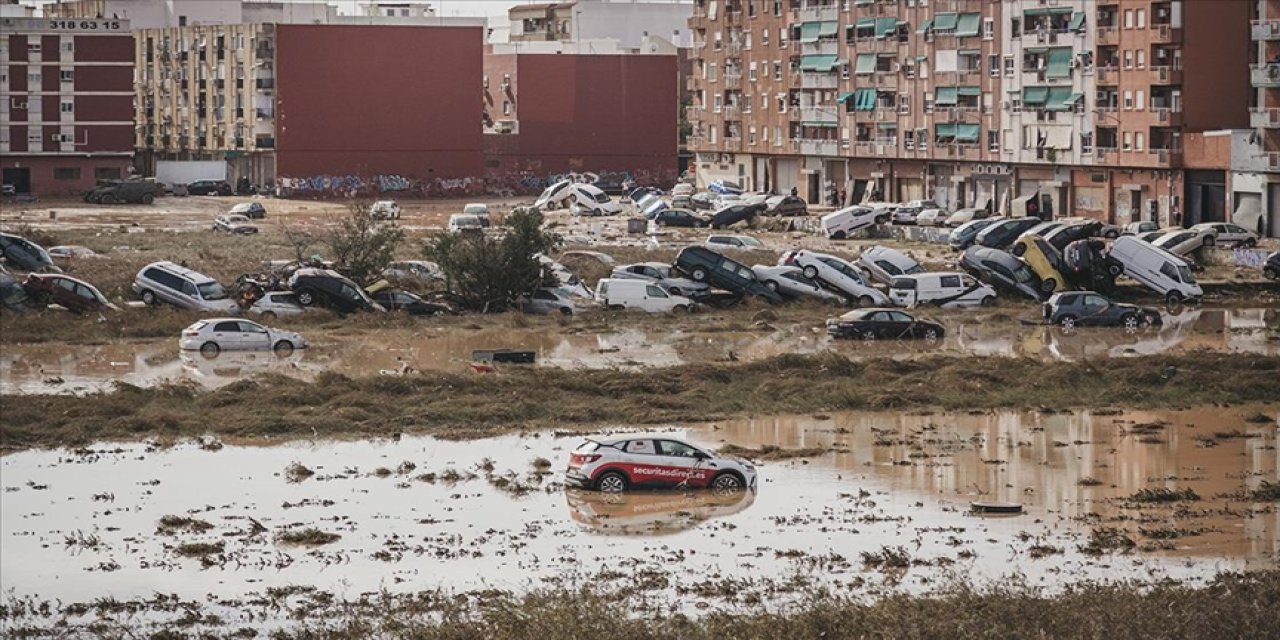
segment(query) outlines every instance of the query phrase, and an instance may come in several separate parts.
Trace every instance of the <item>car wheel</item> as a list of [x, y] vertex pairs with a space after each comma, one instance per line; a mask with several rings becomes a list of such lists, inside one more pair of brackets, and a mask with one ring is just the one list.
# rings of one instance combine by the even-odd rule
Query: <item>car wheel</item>
[[1077, 321], [1075, 317], [1070, 315], [1064, 315], [1059, 319], [1059, 323], [1063, 330], [1070, 331], [1074, 329]]
[[1052, 278], [1042, 281], [1041, 286], [1042, 291], [1046, 293], [1051, 293], [1057, 288], [1057, 284], [1055, 279]]
[[273, 345], [273, 350], [277, 355], [284, 356], [290, 355], [295, 349], [294, 345], [289, 340], [280, 340]]
[[145, 205], [149, 205], [154, 203], [154, 196], [150, 194], [144, 194], [141, 199], [141, 203]]
[[627, 490], [629, 483], [627, 478], [623, 473], [616, 471], [609, 471], [600, 475], [595, 482], [595, 486], [597, 490], [605, 493], [620, 493]]
[[303, 306], [311, 306], [315, 301], [315, 296], [313, 292], [303, 290], [305, 291], [298, 292], [297, 297], [298, 302]]
[[1216, 238], [1213, 236], [1208, 236], [1204, 238], [1203, 245], [1207, 247], [1211, 247], [1215, 246], [1216, 242]]
[[817, 275], [817, 270], [815, 266], [811, 265], [803, 267], [803, 273], [805, 277], [811, 279], [815, 279]]
[[559, 310], [562, 316], [568, 317], [573, 315], [573, 309], [569, 307], [561, 307]]
[[1271, 279], [1275, 279], [1280, 278], [1280, 272], [1272, 268], [1268, 267], [1263, 269], [1263, 273], [1265, 278]]
[[929, 342], [936, 342], [940, 337], [937, 329], [931, 327], [926, 329], [923, 334], [924, 339]]
[[865, 330], [860, 333], [859, 337], [865, 342], [870, 342], [876, 340], [876, 336], [874, 332], [869, 330]]
[[1166, 296], [1166, 303], [1170, 305], [1177, 305], [1181, 303], [1183, 299], [1183, 297], [1181, 293], [1177, 291], [1170, 291]]
[[995, 302], [995, 297], [988, 295], [981, 299], [980, 305], [986, 307], [992, 306]]
[[871, 296], [864, 295], [858, 298], [858, 306], [863, 307], [870, 307], [874, 305], [874, 301]]
[[1112, 277], [1116, 277], [1120, 275], [1123, 271], [1123, 266], [1120, 264], [1114, 264], [1114, 263], [1108, 266], [1107, 271]]
[[676, 305], [672, 310], [672, 315], [682, 315], [688, 312], [689, 308], [684, 305]]
[[777, 282], [770, 280], [764, 283], [767, 288], [772, 291], [777, 292], [778, 288]]
[[843, 231], [838, 231], [829, 236], [834, 240], [843, 240], [847, 238], [847, 234]]
[[112, 194], [103, 194], [99, 199], [99, 203], [104, 204], [110, 205], [116, 203], [116, 197]]
[[707, 272], [705, 268], [701, 267], [697, 267], [692, 270], [690, 275], [695, 281], [702, 282], [706, 280], [707, 276]]
[[1256, 246], [1257, 242], [1255, 238], [1250, 237], [1245, 240], [1241, 243], [1244, 247], [1248, 248], [1252, 248]]
[[718, 473], [712, 480], [711, 487], [714, 491], [726, 493], [742, 490], [745, 486], [745, 481], [736, 473], [729, 471]]
[[141, 294], [141, 299], [143, 303], [149, 306], [155, 305], [157, 301], [155, 294], [150, 290], [144, 290]]
[[1126, 331], [1133, 332], [1139, 328], [1139, 320], [1134, 314], [1128, 314], [1121, 318], [1122, 325]]
[[211, 359], [217, 356], [221, 350], [219, 345], [214, 342], [207, 342], [201, 345], [200, 350], [201, 355], [207, 359]]
[[1022, 257], [1025, 253], [1026, 250], [1025, 245], [1017, 244], [1012, 247], [1010, 252], [1017, 257]]

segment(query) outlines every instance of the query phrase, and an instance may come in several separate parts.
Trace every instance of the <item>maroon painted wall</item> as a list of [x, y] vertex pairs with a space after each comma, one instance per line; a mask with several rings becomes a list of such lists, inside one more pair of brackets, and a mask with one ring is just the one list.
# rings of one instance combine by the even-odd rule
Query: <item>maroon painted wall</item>
[[1193, 132], [1233, 128], [1248, 128], [1250, 96], [1253, 91], [1249, 72], [1250, 50], [1257, 45], [1250, 38], [1250, 2], [1184, 2], [1183, 57], [1183, 119], [1186, 129]]
[[133, 92], [133, 79], [134, 69], [130, 66], [103, 66], [97, 67], [77, 66], [74, 76], [74, 91], [78, 92], [91, 91], [109, 91], [113, 92], [126, 91]]
[[[76, 110], [75, 115], [78, 120], [89, 121], [97, 121], [130, 122], [134, 119], [133, 97], [125, 95], [116, 96], [90, 95], [76, 95], [74, 101]], [[75, 73], [83, 73], [84, 67], [79, 67]]]
[[305, 178], [324, 175], [369, 177], [392, 174], [420, 180], [479, 176], [482, 172], [481, 133], [482, 29], [475, 27], [441, 27], [313, 25], [277, 25], [277, 173], [280, 177]]
[[128, 34], [116, 37], [100, 36], [86, 36], [74, 38], [74, 61], [109, 62], [134, 62], [135, 53], [133, 36]]
[[521, 171], [540, 173], [623, 171], [639, 174], [674, 174], [677, 166], [677, 61], [675, 56], [625, 55], [522, 54], [517, 56], [518, 85], [516, 95], [519, 131], [514, 141], [487, 142], [491, 172], [496, 159], [499, 163], [498, 172]]

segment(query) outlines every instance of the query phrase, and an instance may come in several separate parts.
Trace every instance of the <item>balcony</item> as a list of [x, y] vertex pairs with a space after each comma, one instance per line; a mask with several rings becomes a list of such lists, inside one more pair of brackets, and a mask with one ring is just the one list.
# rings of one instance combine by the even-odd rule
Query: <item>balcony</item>
[[698, 150], [707, 148], [707, 140], [704, 135], [696, 134], [690, 134], [686, 139], [686, 143], [689, 148], [692, 149]]
[[1182, 114], [1180, 110], [1176, 110], [1169, 107], [1158, 107], [1153, 105], [1150, 109], [1150, 112], [1155, 115], [1157, 123], [1161, 126], [1181, 126], [1182, 122]]
[[820, 40], [816, 42], [806, 43], [798, 43], [801, 53], [808, 55], [818, 54], [825, 55], [838, 55], [839, 51], [839, 42], [835, 40]]
[[838, 82], [838, 77], [833, 73], [807, 72], [801, 72], [800, 86], [804, 89], [833, 89], [837, 88]]
[[1251, 80], [1254, 87], [1267, 87], [1269, 88], [1280, 87], [1280, 63], [1270, 63], [1266, 64], [1257, 64], [1251, 65]]
[[1158, 25], [1152, 25], [1152, 32], [1154, 35], [1152, 41], [1158, 43], [1167, 43], [1180, 42], [1182, 39], [1182, 29], [1176, 29], [1167, 24], [1162, 24]]
[[737, 105], [725, 105], [722, 109], [722, 115], [725, 120], [740, 120], [741, 116], [741, 108]]
[[1180, 148], [1164, 149], [1157, 149], [1153, 148], [1148, 151], [1149, 155], [1157, 166], [1166, 167], [1180, 166], [1182, 161], [1182, 151]]
[[1251, 28], [1252, 40], [1275, 40], [1280, 39], [1280, 20], [1276, 19], [1268, 20], [1256, 20], [1252, 22]]
[[959, 107], [941, 107], [936, 110], [935, 120], [940, 121], [944, 120], [948, 122], [978, 122], [980, 118], [981, 108], [977, 106], [963, 106]]
[[1098, 26], [1095, 31], [1096, 40], [1098, 45], [1109, 45], [1118, 44], [1119, 40], [1119, 29], [1115, 26]]
[[1119, 66], [1099, 66], [1095, 68], [1096, 83], [1103, 85], [1113, 85], [1118, 83], [1119, 73]]
[[684, 113], [686, 120], [693, 121], [701, 119], [703, 116], [703, 106], [696, 104], [692, 104], [684, 106]]
[[1256, 128], [1280, 128], [1280, 109], [1276, 108], [1252, 108], [1250, 114], [1250, 126]]
[[1151, 84], [1181, 84], [1183, 80], [1183, 76], [1182, 69], [1169, 66], [1153, 66], [1149, 68], [1152, 75]]
[[256, 108], [255, 111], [255, 115], [257, 119], [274, 119], [274, 114], [273, 110], [260, 108]]
[[799, 119], [804, 122], [810, 122], [835, 123], [838, 121], [838, 110], [834, 107], [814, 107], [802, 107], [792, 110], [799, 113]]
[[854, 146], [856, 155], [861, 156], [885, 156], [895, 154], [897, 147], [897, 137], [888, 137], [865, 140], [861, 140], [855, 141]]
[[795, 13], [797, 18], [801, 21], [835, 21], [839, 20], [839, 7], [834, 3], [826, 6], [812, 7], [799, 9]]
[[836, 156], [839, 152], [839, 141], [835, 139], [824, 140], [808, 139], [799, 139], [798, 152], [803, 155], [824, 156]]
[[690, 91], [694, 91], [698, 90], [698, 84], [701, 78], [691, 75], [686, 78], [685, 90]]
[[724, 86], [728, 88], [736, 88], [741, 86], [742, 77], [741, 73], [726, 73], [723, 77], [722, 81]]
[[275, 85], [274, 82], [274, 78], [257, 78], [255, 81], [255, 85], [257, 89], [264, 90], [269, 90], [274, 89]]
[[935, 146], [935, 155], [951, 158], [975, 160], [980, 159], [981, 153], [981, 149], [978, 144], [964, 143], [954, 143], [952, 144], [939, 144]]

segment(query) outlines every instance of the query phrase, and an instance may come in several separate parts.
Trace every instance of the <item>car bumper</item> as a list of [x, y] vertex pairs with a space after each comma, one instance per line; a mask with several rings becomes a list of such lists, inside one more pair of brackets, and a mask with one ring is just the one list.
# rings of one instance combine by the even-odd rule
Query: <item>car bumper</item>
[[179, 346], [181, 350], [198, 350], [203, 343], [199, 338], [182, 338], [179, 342]]
[[564, 474], [564, 478], [565, 484], [582, 488], [591, 488], [591, 481], [589, 477], [582, 473], [578, 469], [568, 468]]

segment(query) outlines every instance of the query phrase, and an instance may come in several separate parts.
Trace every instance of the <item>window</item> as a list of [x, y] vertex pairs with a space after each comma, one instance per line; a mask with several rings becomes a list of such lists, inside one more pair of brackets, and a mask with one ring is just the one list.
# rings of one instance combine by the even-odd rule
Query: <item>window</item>
[[722, 109], [723, 100], [721, 94], [717, 94], [713, 96], [713, 113], [720, 113]]
[[267, 333], [266, 329], [259, 325], [253, 322], [242, 321], [238, 323], [240, 328], [241, 332], [247, 333], [262, 334]]
[[1124, 29], [1132, 29], [1134, 26], [1134, 17], [1132, 9], [1126, 9], [1124, 12]]
[[37, 53], [41, 51], [41, 43], [38, 41], [29, 41], [27, 44], [27, 49], [29, 53]]
[[54, 169], [53, 176], [55, 180], [79, 180], [81, 175], [81, 170], [77, 167], [60, 167]]
[[945, 275], [940, 277], [940, 286], [944, 288], [959, 288], [961, 285], [961, 281], [959, 275]]
[[997, 54], [992, 54], [988, 56], [988, 72], [990, 77], [999, 77], [1001, 73], [1000, 63], [1001, 57]]
[[1081, 152], [1084, 154], [1088, 154], [1092, 153], [1093, 147], [1093, 134], [1091, 133], [1083, 133], [1080, 135], [1081, 143]]
[[1125, 90], [1123, 96], [1123, 106], [1125, 110], [1133, 110], [1133, 92], [1130, 90]]
[[624, 450], [626, 453], [637, 454], [655, 454], [655, 449], [652, 440], [633, 440], [625, 443]]
[[503, 102], [502, 111], [503, 115], [510, 115], [510, 105], [509, 101], [505, 100]]
[[1146, 64], [1146, 51], [1142, 49], [1136, 50], [1136, 66], [1139, 70], [1145, 68]]
[[769, 44], [769, 28], [765, 28], [761, 30], [761, 45], [767, 47]]
[[774, 146], [781, 146], [783, 141], [782, 128], [780, 125], [775, 125], [774, 130]]
[[74, 113], [74, 101], [69, 99], [63, 99], [60, 104], [60, 113]]
[[[216, 332], [226, 332], [237, 333], [241, 330], [238, 322], [230, 321], [226, 321], [224, 322], [215, 323], [213, 330]], [[183, 292], [187, 294], [187, 288], [191, 286], [191, 294], [194, 294], [194, 286], [187, 282], [183, 282]]]
[[988, 130], [987, 134], [989, 151], [996, 152], [1000, 150], [999, 132], [997, 131]]
[[1141, 132], [1135, 133], [1134, 142], [1135, 150], [1140, 152], [1145, 150], [1145, 135]]
[[1123, 134], [1122, 150], [1126, 151], [1130, 151], [1132, 148], [1132, 137], [1131, 132], [1126, 131]]
[[779, 27], [778, 32], [778, 46], [784, 48], [788, 45], [788, 36], [787, 31], [785, 27]]
[[778, 113], [786, 113], [787, 109], [787, 101], [786, 94], [781, 94], [777, 94], [777, 99]]
[[1145, 9], [1136, 9], [1136, 27], [1141, 29], [1146, 27], [1146, 13]]
[[61, 48], [63, 52], [67, 52], [69, 53], [74, 51], [73, 40], [68, 39], [61, 42]]
[[655, 285], [646, 285], [646, 294], [651, 297], [658, 298], [667, 298], [667, 295], [662, 289]]
[[782, 78], [782, 65], [780, 61], [773, 61], [773, 75], [775, 81], [780, 81]]
[[1015, 72], [1015, 59], [1011, 56], [1004, 56], [1004, 75], [1008, 77], [1012, 77]]
[[1134, 108], [1137, 110], [1141, 110], [1145, 109], [1145, 90], [1137, 90]]
[[41, 73], [38, 72], [28, 73], [28, 82], [29, 90], [37, 90], [42, 84], [43, 79]]
[[1123, 65], [1125, 69], [1131, 69], [1133, 66], [1133, 51], [1129, 50], [1125, 50], [1123, 54]]
[[659, 440], [658, 445], [660, 455], [675, 457], [679, 457], [692, 458], [697, 457], [698, 450], [686, 444], [669, 440]]
[[757, 81], [758, 73], [757, 62], [753, 61], [749, 63], [748, 73], [748, 77], [749, 81], [753, 82]]
[[755, 126], [751, 126], [749, 130], [749, 134], [748, 143], [751, 145], [755, 145], [757, 141], [757, 130]]
[[991, 40], [994, 36], [994, 18], [990, 17], [986, 17], [983, 19], [982, 30], [982, 38], [985, 40]]
[[910, 101], [911, 95], [907, 93], [898, 94], [898, 112], [901, 114], [909, 114], [911, 111]]

